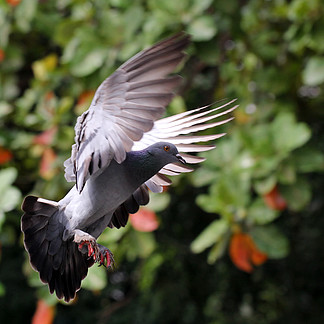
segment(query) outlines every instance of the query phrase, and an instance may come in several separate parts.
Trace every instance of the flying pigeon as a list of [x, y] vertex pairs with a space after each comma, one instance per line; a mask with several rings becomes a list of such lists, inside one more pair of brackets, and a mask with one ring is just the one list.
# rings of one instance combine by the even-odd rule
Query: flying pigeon
[[238, 106], [232, 106], [234, 100], [216, 108], [206, 106], [161, 119], [167, 106], [174, 96], [175, 89], [179, 86], [181, 79], [178, 75], [170, 75], [183, 60], [185, 49], [190, 42], [190, 37], [183, 32], [160, 42], [137, 54], [121, 66], [99, 86], [88, 110], [78, 117], [75, 129], [75, 143], [72, 147], [71, 157], [64, 163], [66, 180], [75, 184], [62, 200], [56, 202], [33, 196], [27, 196], [22, 205], [24, 213], [21, 220], [21, 228], [24, 235], [24, 244], [29, 256], [31, 265], [39, 273], [41, 281], [48, 284], [51, 293], [55, 292], [58, 298], [67, 302], [74, 298], [88, 272], [88, 268], [95, 263], [109, 267], [113, 265], [113, 255], [109, 249], [97, 243], [96, 240], [107, 227], [119, 228], [126, 225], [129, 214], [137, 212], [139, 206], [149, 203], [149, 190], [153, 192], [163, 192], [163, 187], [172, 184], [167, 176], [192, 171], [184, 162], [191, 164], [202, 162], [204, 158], [189, 153], [211, 150], [215, 145], [198, 144], [216, 139], [226, 134], [204, 135], [190, 135], [229, 122], [232, 118], [216, 121], [217, 118], [228, 114]]

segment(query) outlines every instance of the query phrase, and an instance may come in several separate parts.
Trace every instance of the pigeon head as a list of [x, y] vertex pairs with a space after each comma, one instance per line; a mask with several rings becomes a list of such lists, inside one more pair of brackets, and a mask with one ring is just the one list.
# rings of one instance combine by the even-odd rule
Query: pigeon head
[[181, 156], [178, 151], [178, 150], [175, 145], [167, 142], [159, 142], [152, 145], [147, 148], [147, 152], [152, 156], [153, 156], [158, 159], [161, 164], [165, 165], [171, 163], [182, 162], [180, 163], [185, 164], [186, 162]]

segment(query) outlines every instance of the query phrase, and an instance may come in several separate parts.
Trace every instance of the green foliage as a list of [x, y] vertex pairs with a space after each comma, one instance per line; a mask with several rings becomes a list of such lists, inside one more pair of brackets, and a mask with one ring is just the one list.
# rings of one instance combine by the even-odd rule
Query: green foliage
[[289, 249], [289, 243], [286, 237], [273, 225], [258, 227], [254, 227], [251, 231], [252, 236], [259, 248], [267, 254], [271, 258], [282, 258], [288, 255]]
[[228, 225], [225, 220], [215, 220], [207, 227], [201, 233], [191, 244], [191, 248], [194, 253], [199, 253], [209, 247], [216, 242], [219, 242], [227, 231]]
[[[0, 1], [0, 167], [0, 303], [7, 312], [0, 312], [0, 321], [20, 322], [33, 315], [36, 297], [54, 306], [57, 300], [40, 281], [37, 273], [31, 269], [23, 248], [20, 225], [22, 195], [33, 194], [55, 200], [61, 199], [71, 187], [64, 179], [63, 161], [69, 157], [73, 141], [75, 118], [87, 108], [98, 85], [122, 63], [137, 52], [168, 35], [183, 30], [191, 34], [193, 43], [188, 50], [188, 58], [182, 72], [184, 84], [170, 106], [167, 113], [172, 114], [227, 98], [238, 98], [239, 107], [234, 113], [235, 120], [217, 130], [228, 135], [218, 140], [216, 149], [203, 155], [208, 159], [192, 173], [174, 180], [176, 186], [166, 193], [152, 196], [149, 208], [158, 214], [160, 226], [154, 233], [137, 232], [129, 223], [124, 229], [107, 229], [99, 239], [114, 252], [118, 267], [117, 272], [108, 272], [93, 266], [74, 305], [57, 304], [56, 323], [70, 322], [149, 323], [252, 323], [264, 324], [284, 322], [313, 323], [323, 321], [321, 284], [324, 264], [317, 259], [322, 255], [324, 162], [323, 146], [324, 60], [324, 12], [321, 0], [264, 1], [174, 0], [103, 0], [15, 1]], [[248, 275], [237, 270], [228, 256], [232, 235], [238, 232], [247, 233], [269, 261]], [[27, 316], [21, 319], [18, 310]]]
[[20, 190], [13, 186], [12, 185], [17, 176], [17, 170], [13, 168], [8, 168], [0, 171], [0, 231], [2, 226], [5, 219], [5, 213], [10, 211], [14, 209], [19, 203], [21, 199], [21, 195]]

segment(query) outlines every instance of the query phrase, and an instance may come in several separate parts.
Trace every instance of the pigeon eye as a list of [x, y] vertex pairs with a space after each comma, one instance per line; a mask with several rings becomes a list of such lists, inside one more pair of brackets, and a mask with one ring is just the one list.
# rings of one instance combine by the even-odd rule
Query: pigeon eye
[[164, 147], [164, 151], [168, 152], [169, 150], [170, 152], [170, 146], [166, 145]]

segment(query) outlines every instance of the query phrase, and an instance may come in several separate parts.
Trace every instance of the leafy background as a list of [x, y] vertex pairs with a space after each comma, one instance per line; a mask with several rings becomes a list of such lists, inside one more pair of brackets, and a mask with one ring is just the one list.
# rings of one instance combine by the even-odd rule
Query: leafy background
[[[96, 0], [90, 1], [74, 0], [1, 0], [0, 5], [0, 304], [0, 322], [18, 323], [32, 321], [36, 323], [195, 323], [318, 323], [323, 321], [324, 261], [323, 255], [324, 121], [324, 8], [321, 0], [226, 1], [216, 0]], [[227, 98], [237, 98], [240, 108], [235, 111], [235, 120], [222, 129], [229, 134], [218, 141], [216, 150], [206, 153], [207, 161], [194, 172], [174, 180], [175, 185], [162, 195], [154, 196], [148, 207], [132, 217], [126, 229], [105, 231], [100, 240], [114, 252], [118, 266], [117, 272], [108, 272], [94, 265], [74, 303], [65, 304], [49, 294], [29, 265], [23, 246], [20, 229], [21, 203], [23, 196], [31, 193], [55, 200], [61, 199], [70, 187], [63, 178], [63, 161], [70, 155], [75, 118], [87, 108], [98, 85], [123, 62], [138, 51], [165, 37], [182, 30], [191, 34], [193, 42], [188, 51], [188, 59], [181, 72], [185, 82], [167, 111], [171, 114]]]

